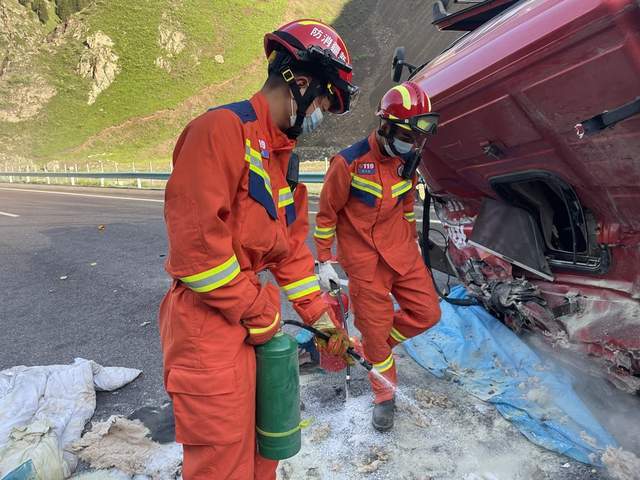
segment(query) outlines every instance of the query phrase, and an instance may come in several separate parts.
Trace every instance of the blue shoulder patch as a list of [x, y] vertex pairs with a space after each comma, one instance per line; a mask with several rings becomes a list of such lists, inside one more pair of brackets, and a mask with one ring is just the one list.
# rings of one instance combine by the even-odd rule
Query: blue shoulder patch
[[367, 137], [360, 141], [343, 150], [339, 153], [347, 162], [350, 165], [353, 161], [362, 156], [370, 151], [370, 146]]
[[207, 109], [210, 111], [212, 110], [225, 109], [229, 110], [235, 113], [240, 119], [244, 123], [251, 122], [257, 120], [256, 113], [251, 104], [249, 100], [246, 100], [238, 102], [211, 108]]

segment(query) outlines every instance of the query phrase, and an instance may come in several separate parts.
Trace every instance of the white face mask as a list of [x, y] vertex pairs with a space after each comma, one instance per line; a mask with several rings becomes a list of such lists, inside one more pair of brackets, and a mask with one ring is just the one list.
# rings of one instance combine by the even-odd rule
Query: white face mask
[[384, 148], [389, 157], [395, 157], [396, 155], [397, 154], [393, 152], [389, 144], [388, 140], [385, 139], [384, 144]]
[[402, 141], [394, 137], [391, 141], [393, 148], [390, 144], [389, 140], [385, 140], [384, 146], [385, 150], [389, 156], [402, 156], [407, 154], [411, 152], [414, 148], [414, 144]]
[[401, 154], [405, 154], [409, 153], [414, 147], [414, 145], [415, 144], [406, 142], [396, 139], [398, 138], [394, 138], [393, 141], [393, 145], [396, 150], [397, 151]]
[[[302, 125], [302, 134], [308, 134], [316, 130], [323, 121], [323, 116], [322, 109], [317, 105], [313, 112], [309, 115], [305, 115]], [[297, 117], [295, 113], [292, 113], [290, 116], [290, 126], [294, 126]], [[295, 112], [295, 106], [292, 98], [291, 101], [291, 111]]]

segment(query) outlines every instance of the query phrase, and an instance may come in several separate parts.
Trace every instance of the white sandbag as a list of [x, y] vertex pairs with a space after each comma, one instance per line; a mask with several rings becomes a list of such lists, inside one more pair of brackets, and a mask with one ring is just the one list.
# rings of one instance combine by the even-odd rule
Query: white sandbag
[[[136, 379], [141, 374], [141, 370], [123, 367], [104, 367], [90, 360], [94, 376], [93, 380], [96, 391], [112, 391], [120, 388]], [[76, 359], [76, 361], [85, 361], [82, 359]]]
[[115, 367], [103, 367], [92, 361], [78, 358], [70, 365], [36, 366], [32, 367], [18, 366], [0, 372], [0, 449], [8, 443], [10, 434], [14, 428], [27, 426], [34, 422], [42, 421], [51, 426], [69, 472], [74, 472], [78, 459], [66, 449], [75, 441], [79, 439], [85, 425], [93, 415], [96, 405], [96, 389], [112, 391], [125, 385], [140, 375], [141, 370]]
[[62, 452], [58, 445], [58, 440], [50, 424], [45, 421], [36, 421], [27, 426], [14, 428], [10, 434], [8, 441], [0, 451], [0, 479], [28, 461], [32, 462], [36, 480], [64, 480], [70, 473], [63, 459]]

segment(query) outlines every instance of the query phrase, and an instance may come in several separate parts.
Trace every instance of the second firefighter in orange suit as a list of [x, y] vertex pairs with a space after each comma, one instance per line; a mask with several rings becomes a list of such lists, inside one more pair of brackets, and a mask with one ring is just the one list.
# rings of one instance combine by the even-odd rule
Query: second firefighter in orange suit
[[[260, 282], [257, 273], [269, 269], [303, 320], [332, 335], [326, 350], [337, 354], [345, 352], [348, 341], [327, 312], [314, 271], [314, 260], [305, 242], [308, 230], [306, 189], [287, 173], [296, 170], [292, 155], [296, 136], [316, 129], [324, 112], [345, 112], [353, 92], [349, 55], [342, 40], [332, 28], [315, 20], [295, 21], [266, 36], [265, 48], [269, 63], [269, 77], [262, 90], [247, 100], [213, 109], [192, 121], [183, 131], [174, 150], [172, 174], [165, 191], [165, 216], [169, 245], [166, 269], [174, 281], [162, 302], [159, 317], [164, 366], [164, 384], [173, 401], [177, 442], [184, 444], [183, 475], [184, 480], [275, 480], [277, 462], [261, 457], [256, 449], [255, 420], [256, 362], [253, 346], [267, 342], [280, 328], [279, 289], [273, 284]], [[287, 432], [269, 432], [277, 436]]]
[[[390, 429], [393, 424], [394, 394], [397, 381], [395, 361], [392, 352], [394, 346], [425, 331], [439, 321], [440, 313], [438, 298], [416, 242], [416, 223], [413, 209], [416, 179], [415, 171], [407, 171], [429, 135], [435, 133], [438, 116], [432, 113], [429, 98], [415, 83], [406, 82], [388, 91], [382, 99], [378, 115], [381, 119], [380, 128], [332, 158], [321, 194], [314, 235], [320, 267], [320, 284], [338, 276], [330, 264], [333, 239], [337, 237], [338, 261], [349, 277], [349, 291], [355, 316], [355, 324], [362, 335], [365, 356], [373, 363], [375, 369], [386, 381], [369, 374], [375, 397], [373, 426], [382, 431]], [[390, 294], [395, 298], [401, 308], [395, 312]]]

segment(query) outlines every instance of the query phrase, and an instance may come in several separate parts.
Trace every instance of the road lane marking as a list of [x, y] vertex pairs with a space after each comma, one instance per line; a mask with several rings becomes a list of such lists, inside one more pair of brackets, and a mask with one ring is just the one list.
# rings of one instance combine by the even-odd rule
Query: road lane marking
[[[164, 203], [164, 199], [153, 199], [130, 197], [118, 196], [104, 195], [90, 194], [71, 192], [65, 192], [33, 189], [15, 188], [10, 188], [0, 187], [0, 190], [11, 191], [19, 191], [37, 193], [45, 193], [63, 195], [80, 196], [94, 198], [102, 198], [123, 200], [142, 201], [158, 203]], [[437, 224], [441, 224], [441, 221], [435, 219], [431, 219], [431, 223]], [[311, 215], [317, 215], [317, 211], [310, 210], [308, 213]], [[13, 214], [9, 214], [6, 216], [13, 216]]]
[[0, 187], [0, 190], [9, 191], [16, 191], [36, 193], [45, 193], [61, 195], [80, 196], [80, 197], [99, 198], [123, 200], [137, 201], [159, 203], [164, 203], [164, 199], [154, 199], [131, 197], [120, 196], [104, 195], [92, 194], [69, 192], [65, 192], [45, 190], [32, 189], [16, 188], [8, 188]]
[[0, 211], [0, 215], [1, 215], [14, 218], [18, 218], [19, 216], [19, 215], [6, 212]]

